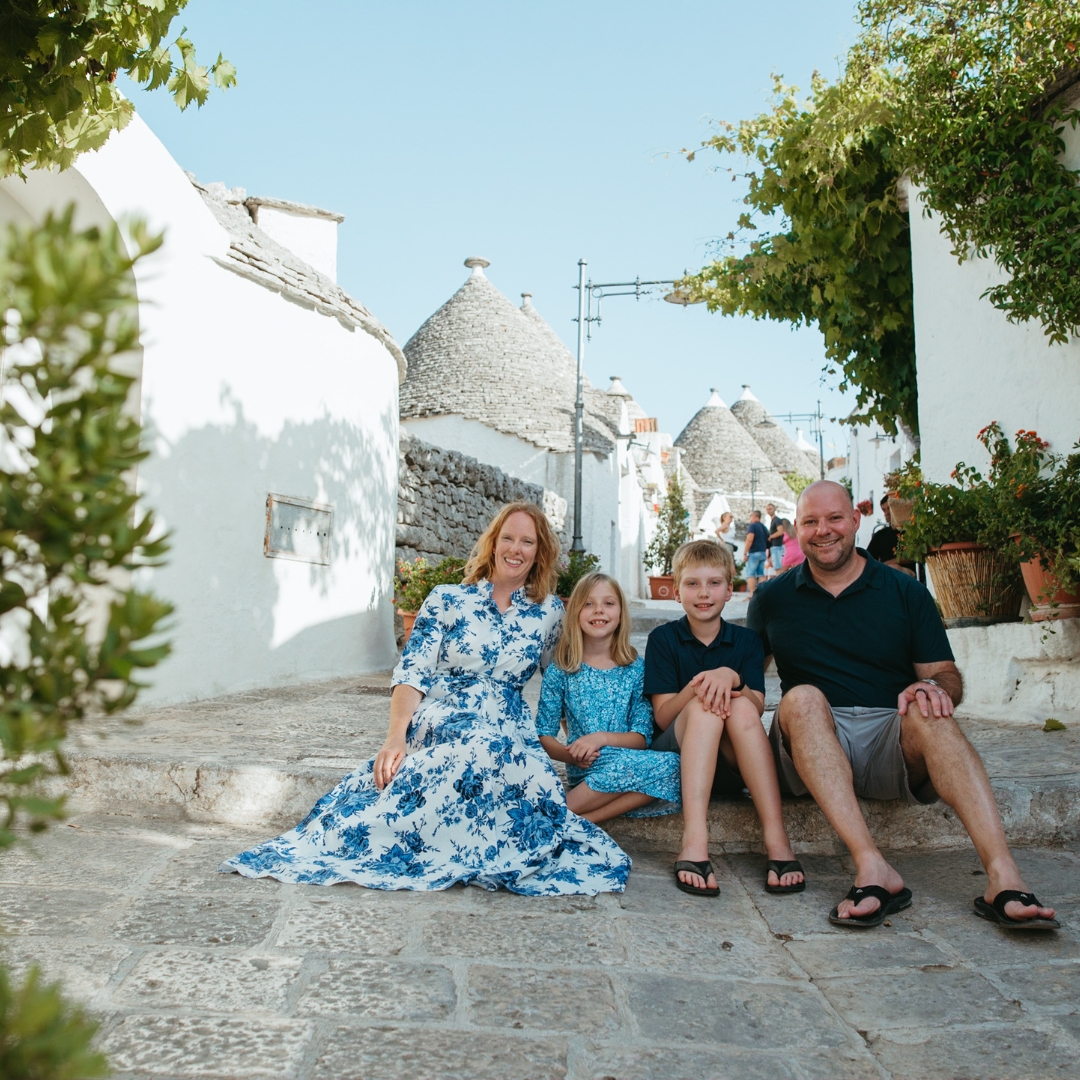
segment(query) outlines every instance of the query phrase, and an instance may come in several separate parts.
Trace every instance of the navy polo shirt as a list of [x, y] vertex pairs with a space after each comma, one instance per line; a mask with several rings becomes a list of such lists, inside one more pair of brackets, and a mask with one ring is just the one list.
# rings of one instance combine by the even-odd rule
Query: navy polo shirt
[[686, 615], [678, 620], [657, 627], [650, 632], [645, 653], [643, 695], [679, 693], [702, 671], [725, 667], [735, 670], [748, 688], [764, 693], [764, 654], [761, 641], [754, 631], [722, 621], [719, 633], [710, 644], [704, 645], [691, 631]]
[[750, 554], [766, 551], [768, 546], [768, 539], [769, 531], [760, 521], [750, 522], [748, 529], [748, 534], [754, 536], [749, 551]]
[[939, 613], [927, 588], [913, 578], [868, 557], [862, 575], [835, 598], [812, 578], [809, 561], [758, 587], [748, 608], [747, 625], [760, 633], [765, 653], [774, 655], [783, 693], [797, 685], [810, 684], [821, 690], [833, 707], [895, 708], [899, 693], [917, 679], [913, 664], [952, 661], [954, 657]]

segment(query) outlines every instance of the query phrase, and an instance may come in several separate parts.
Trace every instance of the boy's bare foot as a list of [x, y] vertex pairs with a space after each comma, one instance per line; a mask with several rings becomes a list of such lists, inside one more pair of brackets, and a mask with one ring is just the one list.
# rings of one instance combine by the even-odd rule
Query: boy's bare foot
[[[719, 887], [714, 874], [710, 873], [707, 880], [700, 875], [686, 870], [680, 870], [678, 874], [679, 880], [696, 889]], [[676, 861], [704, 862], [709, 860], [709, 855], [706, 847], [699, 848], [695, 845], [683, 847], [678, 855]]]

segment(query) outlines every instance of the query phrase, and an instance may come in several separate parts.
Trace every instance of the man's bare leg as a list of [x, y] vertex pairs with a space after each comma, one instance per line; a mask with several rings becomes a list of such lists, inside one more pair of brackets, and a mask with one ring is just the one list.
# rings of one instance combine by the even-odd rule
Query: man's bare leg
[[654, 801], [654, 797], [638, 792], [612, 793], [595, 791], [583, 782], [575, 786], [567, 795], [567, 805], [571, 811], [596, 824], [606, 821]]
[[[724, 730], [724, 722], [718, 715], [708, 712], [696, 698], [686, 706], [674, 722], [681, 758], [681, 784], [684, 826], [682, 846], [677, 861], [703, 862], [709, 858], [708, 845], [709, 840], [707, 816], [720, 740]], [[697, 874], [680, 870], [679, 879], [695, 888], [716, 887], [715, 875], [710, 874], [707, 881]]]
[[[941, 799], [955, 811], [969, 834], [987, 873], [987, 885], [984, 897], [989, 903], [1004, 889], [1028, 891], [1009, 848], [1000, 815], [986, 771], [981, 759], [952, 717], [924, 717], [916, 706], [910, 704], [901, 722], [901, 745], [908, 768], [910, 785], [916, 790], [929, 777]], [[1011, 918], [1053, 918], [1054, 910], [1012, 901], [1004, 909]]]
[[[764, 840], [768, 859], [786, 861], [796, 858], [783, 822], [781, 798], [772, 749], [755, 707], [746, 698], [733, 698], [721, 745], [726, 757], [730, 754], [752, 797], [755, 809], [762, 824]], [[789, 872], [778, 878], [774, 871], [769, 870], [768, 885], [791, 886], [805, 880], [802, 872]]]
[[[850, 852], [856, 867], [855, 885], [860, 886], [878, 885], [894, 895], [903, 888], [903, 878], [885, 859], [874, 843], [855, 794], [851, 766], [836, 736], [832, 714], [824, 695], [815, 686], [801, 685], [785, 694], [777, 711], [777, 718], [786, 744], [801, 778], [830, 823]], [[870, 915], [881, 906], [876, 897], [867, 897], [857, 904], [845, 899], [838, 904], [839, 918]]]

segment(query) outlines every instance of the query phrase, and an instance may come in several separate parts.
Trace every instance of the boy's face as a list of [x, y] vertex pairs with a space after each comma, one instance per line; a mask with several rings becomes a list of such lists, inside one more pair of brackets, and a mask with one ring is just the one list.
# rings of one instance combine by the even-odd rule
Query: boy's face
[[707, 622], [720, 618], [723, 608], [732, 595], [732, 586], [724, 567], [712, 565], [699, 565], [684, 568], [675, 591], [677, 597], [690, 619], [699, 622]]

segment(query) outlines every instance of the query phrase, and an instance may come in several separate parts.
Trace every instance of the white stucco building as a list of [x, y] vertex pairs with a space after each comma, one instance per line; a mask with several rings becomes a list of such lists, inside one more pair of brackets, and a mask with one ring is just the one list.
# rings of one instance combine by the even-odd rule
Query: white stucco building
[[[401, 418], [404, 430], [428, 443], [463, 453], [545, 490], [545, 508], [568, 540], [573, 530], [575, 360], [526, 295], [519, 309], [484, 274], [489, 261], [473, 256], [464, 262], [472, 272], [461, 288], [420, 327], [404, 348], [409, 370], [401, 388]], [[630, 595], [640, 595], [646, 585], [641, 560], [648, 538], [644, 485], [631, 443], [640, 409], [617, 380], [608, 394], [586, 382], [584, 389], [582, 535], [585, 548], [600, 557], [603, 568], [615, 576]]]
[[[80, 228], [138, 216], [166, 234], [164, 248], [136, 267], [142, 354], [134, 359], [140, 378], [137, 404], [154, 454], [139, 470], [138, 485], [173, 539], [167, 567], [147, 573], [152, 590], [174, 603], [173, 655], [152, 674], [151, 700], [173, 700], [391, 667], [395, 657], [391, 604], [398, 453], [398, 383], [406, 369], [403, 353], [374, 316], [335, 284], [337, 214], [275, 199], [246, 200], [243, 191], [193, 183], [139, 117], [63, 173], [41, 172], [0, 182], [0, 223], [35, 221], [74, 202]], [[276, 503], [268, 542], [268, 498], [289, 497]]]
[[[996, 419], [1010, 438], [1018, 429], [1035, 429], [1057, 453], [1067, 453], [1080, 436], [1080, 340], [1074, 337], [1064, 344], [1050, 344], [1037, 320], [1014, 325], [981, 294], [1004, 279], [1003, 272], [992, 259], [970, 258], [959, 264], [936, 218], [924, 214], [917, 187], [901, 180], [902, 193], [910, 206], [910, 219], [922, 470], [928, 479], [944, 483], [959, 460], [983, 466], [989, 459], [975, 436], [987, 423]], [[1062, 135], [1066, 147], [1064, 161], [1071, 169], [1080, 170], [1080, 129], [1065, 125]]]

